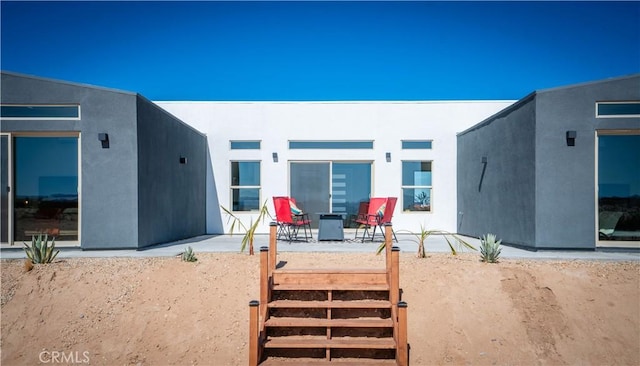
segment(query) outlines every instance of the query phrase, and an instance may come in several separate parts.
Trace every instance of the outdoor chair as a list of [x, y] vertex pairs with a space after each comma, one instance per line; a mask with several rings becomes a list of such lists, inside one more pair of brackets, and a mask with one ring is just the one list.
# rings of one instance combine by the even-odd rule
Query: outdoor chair
[[[385, 231], [383, 226], [386, 224], [391, 224], [392, 222], [393, 215], [397, 201], [397, 197], [388, 197], [386, 202], [386, 206], [384, 211], [384, 215], [379, 221], [380, 229], [383, 235], [385, 235]], [[395, 232], [392, 227], [393, 241], [398, 242]], [[375, 229], [374, 232], [375, 234]]]
[[[387, 198], [371, 198], [369, 202], [368, 210], [366, 215], [363, 215], [356, 220], [360, 227], [356, 229], [355, 237], [358, 238], [358, 229], [363, 228], [362, 241], [363, 243], [367, 236], [370, 236], [372, 241], [375, 235], [376, 228], [379, 226], [386, 210]], [[373, 232], [369, 233], [371, 228], [373, 228]]]
[[367, 200], [365, 201], [361, 201], [359, 204], [358, 210], [356, 214], [351, 214], [349, 220], [349, 227], [352, 228], [357, 228], [361, 225], [357, 223], [357, 220], [366, 217], [367, 213], [368, 213], [369, 201]]
[[[278, 227], [277, 234], [277, 239], [290, 241], [298, 240], [298, 234], [301, 227], [304, 232], [304, 240], [307, 241], [313, 238], [311, 233], [310, 220], [307, 214], [302, 211], [297, 205], [295, 199], [284, 196], [273, 197], [274, 206], [276, 215], [276, 222]], [[307, 235], [307, 229], [309, 229], [309, 235]]]

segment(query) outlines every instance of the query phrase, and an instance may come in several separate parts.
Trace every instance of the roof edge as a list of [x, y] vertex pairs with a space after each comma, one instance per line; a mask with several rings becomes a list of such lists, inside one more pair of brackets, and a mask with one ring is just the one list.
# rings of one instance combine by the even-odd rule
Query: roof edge
[[49, 82], [67, 85], [78, 87], [88, 88], [116, 93], [129, 95], [134, 96], [139, 93], [113, 88], [104, 87], [86, 83], [74, 82], [58, 79], [38, 76], [3, 70], [0, 70], [0, 74], [4, 74], [12, 76], [30, 79]]
[[636, 73], [632, 74], [625, 75], [612, 77], [584, 82], [555, 87], [535, 90], [538, 93], [543, 93], [580, 87], [588, 86], [608, 82], [612, 82], [640, 77], [640, 73]]
[[461, 136], [475, 130], [490, 124], [495, 120], [504, 116], [519, 108], [526, 103], [534, 99], [538, 92], [534, 91], [507, 107], [480, 122], [465, 130], [456, 134], [456, 136]]

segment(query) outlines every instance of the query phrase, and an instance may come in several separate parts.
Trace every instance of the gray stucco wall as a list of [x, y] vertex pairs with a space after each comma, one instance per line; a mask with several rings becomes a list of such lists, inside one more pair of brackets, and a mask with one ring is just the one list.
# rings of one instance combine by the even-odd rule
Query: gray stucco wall
[[[535, 128], [535, 110], [533, 100], [529, 98], [520, 102], [481, 124], [458, 135], [457, 142], [457, 167], [458, 185], [457, 190], [458, 212], [458, 233], [478, 237], [488, 233], [494, 233], [506, 243], [530, 247], [535, 240], [535, 148], [534, 144]], [[486, 157], [486, 164], [482, 163], [482, 157]]]
[[[139, 95], [137, 99], [138, 117], [138, 155], [139, 159], [138, 172], [139, 189], [138, 198], [139, 218], [139, 247], [206, 234], [206, 192], [207, 148], [206, 137], [159, 107]], [[186, 157], [186, 164], [180, 164], [180, 157]]]
[[[596, 169], [596, 130], [640, 129], [640, 118], [595, 118], [595, 102], [600, 101], [615, 101], [640, 100], [640, 76], [628, 78], [607, 80], [600, 82], [542, 91], [537, 94], [536, 104], [537, 133], [535, 138], [536, 150], [536, 248], [571, 248], [594, 249], [596, 245], [596, 189], [595, 185]], [[566, 146], [566, 134], [568, 130], [577, 131], [575, 146]]]
[[[81, 105], [81, 121], [72, 121], [2, 120], [2, 132], [72, 132], [79, 133], [80, 153], [80, 213], [81, 217], [80, 240], [83, 249], [114, 248], [136, 248], [138, 242], [137, 219], [137, 186], [136, 98], [135, 94], [12, 74], [2, 73], [2, 103], [31, 104], [63, 104], [76, 103]], [[109, 149], [103, 149], [97, 136], [102, 132], [109, 133], [110, 145]]]
[[[539, 249], [548, 248], [594, 249], [596, 245], [596, 144], [598, 131], [625, 130], [640, 131], [640, 118], [595, 118], [596, 101], [640, 101], [640, 75], [625, 77], [536, 92], [496, 115], [458, 135], [458, 232], [473, 236], [479, 236], [487, 232], [494, 232], [507, 243]], [[566, 131], [576, 131], [575, 146], [567, 146]], [[484, 155], [488, 158], [481, 189], [478, 187], [483, 167], [480, 160]]]

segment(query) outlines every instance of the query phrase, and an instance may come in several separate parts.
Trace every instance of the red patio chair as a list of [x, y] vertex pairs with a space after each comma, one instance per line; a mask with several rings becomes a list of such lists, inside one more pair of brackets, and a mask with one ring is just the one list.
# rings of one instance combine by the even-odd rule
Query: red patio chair
[[[385, 231], [383, 226], [386, 224], [391, 224], [392, 222], [393, 215], [397, 201], [397, 197], [388, 197], [387, 199], [386, 206], [384, 211], [384, 215], [381, 219], [379, 225], [382, 233], [385, 235]], [[393, 238], [397, 243], [398, 241], [395, 233], [392, 227], [392, 232]]]
[[[277, 239], [282, 239], [290, 241], [298, 240], [299, 229], [302, 227], [304, 231], [304, 240], [308, 241], [309, 237], [312, 238], [312, 236], [308, 214], [302, 212], [297, 206], [295, 199], [288, 197], [282, 196], [280, 197], [273, 197], [274, 206], [276, 215], [276, 220], [278, 227]], [[309, 236], [307, 236], [307, 227], [309, 230]]]
[[[365, 239], [369, 234], [372, 241], [377, 227], [380, 226], [381, 219], [384, 217], [384, 212], [386, 211], [387, 197], [383, 198], [370, 198], [369, 204], [366, 216], [359, 217], [356, 221], [359, 225], [359, 227], [364, 229], [362, 237], [362, 243]], [[370, 236], [369, 230], [373, 227], [373, 232]], [[358, 235], [357, 233], [358, 229], [356, 229], [356, 239]]]

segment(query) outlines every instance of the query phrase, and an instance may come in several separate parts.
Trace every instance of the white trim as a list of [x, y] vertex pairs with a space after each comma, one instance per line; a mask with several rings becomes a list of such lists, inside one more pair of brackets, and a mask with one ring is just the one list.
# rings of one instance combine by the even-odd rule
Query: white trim
[[595, 118], [636, 118], [640, 117], [640, 114], [629, 114], [609, 115], [600, 115], [598, 112], [598, 106], [601, 104], [639, 104], [640, 106], [640, 101], [608, 101], [604, 102], [596, 102], [595, 105]]
[[7, 244], [12, 245], [14, 244], [13, 235], [13, 197], [14, 191], [13, 184], [13, 163], [12, 134], [8, 133], [0, 132], [0, 136], [7, 136], [7, 184], [9, 188], [7, 204]]
[[13, 107], [11, 106], [20, 107], [77, 107], [78, 115], [77, 117], [0, 117], [1, 120], [22, 120], [45, 121], [50, 120], [50, 121], [73, 120], [81, 120], [81, 106], [78, 104], [2, 104], [1, 106], [6, 106]]
[[596, 248], [640, 248], [640, 241], [631, 241], [609, 240], [600, 240], [599, 233], [599, 136], [616, 135], [620, 136], [629, 135], [640, 135], [640, 130], [595, 130], [595, 150], [594, 154], [595, 158], [595, 176], [594, 180], [595, 184], [594, 196], [595, 210], [595, 224], [594, 228]]

